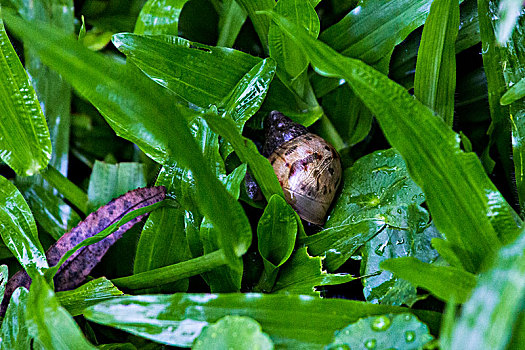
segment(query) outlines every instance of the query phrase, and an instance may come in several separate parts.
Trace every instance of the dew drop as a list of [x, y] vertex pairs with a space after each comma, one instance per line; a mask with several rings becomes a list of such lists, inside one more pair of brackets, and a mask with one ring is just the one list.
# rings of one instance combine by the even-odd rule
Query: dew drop
[[406, 331], [405, 334], [405, 338], [406, 342], [410, 343], [414, 341], [416, 337], [416, 335], [414, 331]]
[[384, 315], [382, 315], [374, 319], [371, 326], [374, 331], [383, 331], [387, 330], [390, 326], [391, 325], [391, 321], [389, 317]]
[[377, 343], [376, 339], [371, 338], [371, 339], [366, 340], [364, 343], [365, 348], [368, 349], [375, 349], [377, 344]]

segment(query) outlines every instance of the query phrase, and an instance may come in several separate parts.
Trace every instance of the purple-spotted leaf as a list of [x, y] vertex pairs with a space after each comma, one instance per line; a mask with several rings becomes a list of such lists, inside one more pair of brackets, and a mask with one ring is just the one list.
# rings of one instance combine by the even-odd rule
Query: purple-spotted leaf
[[[51, 266], [57, 265], [62, 257], [81, 242], [90, 238], [116, 224], [127, 214], [137, 209], [148, 206], [161, 201], [165, 198], [165, 187], [153, 187], [133, 190], [118, 198], [113, 200], [90, 215], [83, 221], [69, 232], [65, 234], [45, 252], [48, 262]], [[145, 214], [134, 218], [127, 222], [120, 225], [118, 229], [99, 242], [76, 250], [59, 268], [54, 278], [55, 289], [59, 291], [71, 289], [81, 284], [94, 267], [98, 264], [109, 248], [129, 229], [147, 215]], [[0, 314], [4, 313], [8, 304], [10, 296], [17, 287], [22, 286], [29, 288], [32, 279], [23, 271], [19, 271], [8, 281], [2, 303], [0, 307]]]

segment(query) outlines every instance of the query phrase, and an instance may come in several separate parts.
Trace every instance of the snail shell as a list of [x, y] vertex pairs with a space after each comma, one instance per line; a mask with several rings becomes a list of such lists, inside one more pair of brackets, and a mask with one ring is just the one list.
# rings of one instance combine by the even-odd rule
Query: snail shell
[[342, 168], [340, 158], [336, 150], [322, 138], [309, 132], [305, 127], [292, 121], [279, 112], [273, 110], [265, 122], [266, 140], [262, 153], [267, 156], [283, 189], [286, 200], [303, 220], [319, 225], [324, 224], [327, 213], [339, 185], [342, 176]]

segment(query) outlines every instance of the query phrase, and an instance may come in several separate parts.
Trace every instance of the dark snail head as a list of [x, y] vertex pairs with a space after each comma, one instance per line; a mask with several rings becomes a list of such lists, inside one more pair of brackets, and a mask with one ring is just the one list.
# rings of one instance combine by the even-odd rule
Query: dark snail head
[[284, 143], [309, 132], [306, 127], [294, 122], [278, 111], [272, 111], [264, 122], [265, 138], [265, 142], [263, 148], [263, 155], [267, 157], [274, 152], [275, 149]]

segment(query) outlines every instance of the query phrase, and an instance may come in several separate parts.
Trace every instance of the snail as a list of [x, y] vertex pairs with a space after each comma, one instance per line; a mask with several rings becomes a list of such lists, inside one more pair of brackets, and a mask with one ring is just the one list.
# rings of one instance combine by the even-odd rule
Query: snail
[[265, 121], [266, 138], [262, 153], [270, 162], [283, 189], [284, 195], [286, 200], [303, 220], [318, 225], [323, 225], [329, 208], [338, 188], [342, 175], [342, 168], [339, 155], [335, 149], [322, 138], [309, 132], [307, 128], [291, 120], [278, 111], [272, 111]]

